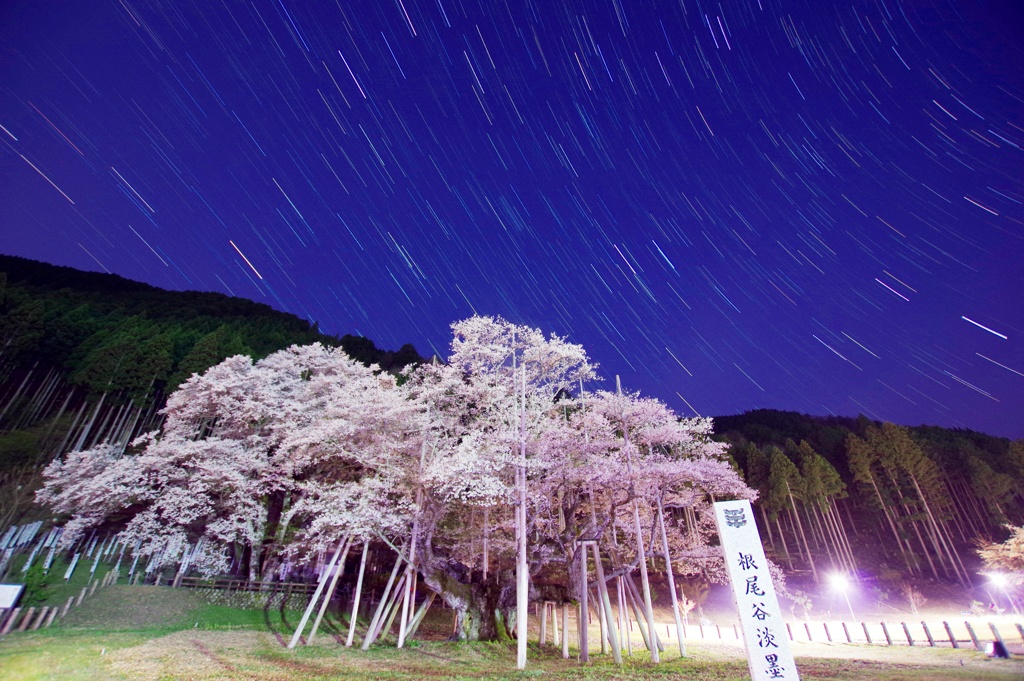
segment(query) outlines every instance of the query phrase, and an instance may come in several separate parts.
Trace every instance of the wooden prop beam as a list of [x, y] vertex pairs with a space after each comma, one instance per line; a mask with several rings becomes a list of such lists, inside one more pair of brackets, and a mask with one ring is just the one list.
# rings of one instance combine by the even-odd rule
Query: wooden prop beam
[[686, 651], [679, 611], [678, 601], [665, 523], [663, 505], [660, 497], [657, 504], [658, 518], [663, 550], [666, 563], [666, 572], [671, 595], [672, 606], [678, 642], [681, 656], [686, 657]]
[[595, 542], [591, 544], [594, 555], [595, 567], [598, 584], [599, 596], [601, 600], [603, 616], [602, 618], [604, 634], [611, 646], [614, 662], [618, 665], [622, 665], [621, 649], [618, 636], [615, 630], [613, 615], [598, 544]]
[[288, 645], [288, 649], [293, 649], [298, 642], [312, 612], [327, 582], [331, 576], [331, 571], [337, 562], [342, 550], [343, 541], [339, 541], [338, 545], [334, 554], [327, 567], [321, 576], [317, 587]]
[[387, 606], [393, 585], [403, 561], [402, 553], [399, 553], [377, 608], [368, 628], [361, 647], [362, 650], [367, 650], [375, 638], [374, 633]]
[[363, 549], [352, 608], [349, 625], [349, 629], [345, 645], [347, 647], [351, 647], [354, 640], [355, 629], [360, 601], [367, 558], [369, 543], [368, 541], [364, 541]]
[[333, 576], [326, 592], [305, 645], [312, 644], [335, 589], [338, 581], [344, 570], [344, 566], [352, 541], [351, 534], [346, 539], [343, 552], [335, 567]]

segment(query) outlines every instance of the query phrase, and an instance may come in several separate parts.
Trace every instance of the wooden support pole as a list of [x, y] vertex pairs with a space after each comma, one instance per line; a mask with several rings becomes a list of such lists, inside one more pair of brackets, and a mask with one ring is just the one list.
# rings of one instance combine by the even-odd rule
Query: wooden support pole
[[667, 534], [664, 517], [663, 503], [660, 496], [657, 503], [658, 519], [666, 567], [666, 571], [669, 588], [671, 595], [672, 608], [675, 622], [678, 642], [681, 657], [686, 657], [686, 652], [684, 640], [682, 633], [682, 624], [680, 618], [679, 607], [673, 571]]
[[[402, 598], [402, 607], [397, 644], [397, 648], [403, 648], [411, 615], [410, 609], [415, 607], [415, 590], [417, 571], [416, 566], [416, 552], [418, 541], [420, 514], [423, 506], [423, 489], [421, 484], [416, 491], [416, 509], [409, 545], [409, 555], [406, 567], [406, 584]], [[418, 476], [422, 476], [428, 444], [427, 438], [424, 437], [421, 447]], [[426, 413], [429, 421], [429, 406]]]
[[549, 605], [551, 613], [552, 635], [553, 633], [552, 640], [553, 645], [557, 646], [561, 646], [560, 632], [558, 624], [558, 617], [557, 604], [550, 601]]
[[921, 620], [921, 624], [927, 639], [930, 647], [935, 647], [935, 642], [926, 622]]
[[645, 618], [637, 602], [636, 596], [632, 591], [632, 582], [624, 577], [624, 581], [626, 585], [626, 596], [629, 606], [632, 610], [634, 619], [635, 619], [643, 640], [646, 647], [650, 650], [652, 646], [643, 621]]
[[587, 555], [586, 546], [583, 542], [578, 545], [578, 552], [580, 557], [581, 583], [581, 595], [579, 609], [579, 616], [578, 621], [579, 625], [580, 657], [580, 662], [584, 664], [589, 663], [589, 651], [588, 628], [589, 613], [588, 602]]
[[358, 618], [358, 612], [367, 558], [369, 543], [368, 541], [364, 541], [363, 549], [354, 597], [348, 632], [345, 647], [351, 647], [353, 643], [355, 631], [356, 622]]
[[385, 616], [382, 620], [386, 620], [386, 623], [375, 632], [375, 639], [382, 638], [389, 633], [393, 625], [394, 621], [400, 610], [399, 604], [399, 600], [402, 596], [402, 591], [408, 580], [408, 575], [403, 575], [393, 595]]
[[[648, 573], [644, 539], [639, 514], [639, 502], [634, 498], [634, 521], [636, 536], [639, 566], [641, 575], [641, 584], [643, 591], [643, 606], [648, 628], [654, 638], [657, 639], [655, 628], [653, 609]], [[659, 645], [656, 643], [649, 648], [652, 662], [656, 664], [660, 662]]]
[[338, 581], [344, 570], [344, 565], [351, 545], [352, 539], [351, 534], [346, 538], [344, 549], [340, 558], [335, 565], [334, 572], [313, 625], [306, 643], [307, 646], [312, 643], [318, 630], [320, 624], [328, 606], [335, 589]]
[[960, 648], [958, 642], [947, 620], [942, 622], [946, 631], [951, 644], [954, 649]]
[[632, 644], [631, 629], [626, 608], [626, 598], [623, 584], [624, 580], [621, 575], [616, 578], [618, 621], [618, 625], [620, 636], [620, 640], [624, 638], [626, 642], [627, 655], [632, 656]]
[[548, 608], [548, 604], [545, 600], [542, 604], [540, 616], [540, 621], [539, 644], [542, 648], [546, 644], [547, 634]]
[[382, 594], [374, 615], [369, 625], [361, 647], [362, 650], [366, 650], [375, 638], [374, 631], [378, 624], [387, 606], [387, 603], [398, 572], [403, 560], [400, 554], [395, 563], [388, 581]]
[[44, 606], [39, 612], [33, 623], [30, 628], [30, 630], [34, 631], [39, 629], [46, 617], [49, 611], [49, 607]]
[[7, 616], [6, 620], [3, 624], [2, 628], [0, 628], [0, 637], [4, 636], [9, 633], [13, 626], [21, 611], [21, 607], [16, 607], [7, 611]]
[[[637, 623], [645, 642], [649, 649], [653, 646], [656, 652], [660, 652], [664, 651], [664, 646], [660, 639], [655, 628], [645, 628], [644, 623], [644, 619], [641, 615], [642, 611], [641, 606], [640, 595], [630, 575], [625, 575], [624, 579], [627, 586], [627, 593], [633, 598], [631, 598]], [[648, 636], [648, 631], [650, 634], [650, 639]], [[654, 657], [652, 653], [652, 662]], [[720, 631], [719, 638], [721, 638]]]
[[568, 603], [562, 602], [562, 655], [563, 659], [569, 659], [569, 608]]
[[329, 562], [319, 581], [316, 589], [288, 645], [288, 649], [293, 649], [298, 642], [309, 618], [326, 584], [330, 578], [332, 569], [336, 563], [342, 549], [342, 542], [339, 542], [336, 549], [333, 557]]
[[595, 541], [592, 545], [594, 556], [596, 574], [598, 582], [598, 589], [601, 602], [603, 616], [601, 620], [602, 624], [603, 634], [611, 645], [614, 663], [618, 665], [622, 664], [621, 648], [618, 635], [615, 628], [613, 615], [598, 544]]
[[[529, 573], [527, 541], [528, 524], [527, 519], [527, 482], [526, 461], [527, 457], [526, 432], [526, 404], [527, 386], [526, 367], [524, 363], [521, 367], [521, 396], [519, 402], [519, 428], [520, 434], [519, 461], [517, 469], [517, 498], [516, 509], [517, 515], [516, 532], [517, 548], [516, 552], [517, 614], [517, 670], [526, 669], [527, 655], [529, 589]], [[584, 579], [584, 592], [587, 586]]]
[[979, 641], [975, 632], [969, 621], [965, 621], [965, 626], [967, 629], [976, 650], [982, 650], [982, 646]]
[[606, 627], [603, 604], [598, 592], [590, 591], [590, 599], [598, 613], [599, 634], [599, 638], [601, 646], [601, 654], [606, 654], [608, 650], [606, 635]]
[[[647, 565], [647, 561], [644, 537], [639, 512], [639, 502], [635, 495], [635, 483], [631, 453], [634, 446], [628, 439], [628, 428], [624, 434], [624, 448], [630, 483], [629, 488], [630, 495], [633, 496], [633, 506], [634, 527], [637, 555], [641, 578], [641, 584], [643, 592], [643, 607], [648, 627], [652, 637], [656, 638], [653, 609]], [[649, 646], [652, 662], [656, 664], [660, 662], [659, 647], [656, 643]], [[621, 381], [616, 375], [617, 393], [621, 395]]]
[[483, 581], [486, 582], [488, 578], [489, 560], [489, 508], [485, 507], [483, 513]]
[[37, 608], [33, 607], [29, 607], [25, 613], [18, 628], [15, 630], [18, 632], [22, 632], [26, 631], [31, 619], [32, 619]]
[[415, 615], [410, 622], [408, 631], [406, 636], [407, 640], [412, 638], [415, 634], [425, 615], [434, 601], [437, 595], [436, 591], [431, 593], [424, 601]]

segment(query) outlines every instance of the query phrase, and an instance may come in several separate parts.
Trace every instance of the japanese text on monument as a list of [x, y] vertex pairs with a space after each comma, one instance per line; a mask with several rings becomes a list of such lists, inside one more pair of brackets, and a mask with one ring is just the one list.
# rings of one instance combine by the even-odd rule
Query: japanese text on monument
[[755, 681], [763, 679], [784, 679], [788, 681], [797, 681], [799, 677], [790, 648], [785, 625], [749, 501], [715, 502], [716, 521], [734, 596], [737, 604], [746, 647], [751, 678]]

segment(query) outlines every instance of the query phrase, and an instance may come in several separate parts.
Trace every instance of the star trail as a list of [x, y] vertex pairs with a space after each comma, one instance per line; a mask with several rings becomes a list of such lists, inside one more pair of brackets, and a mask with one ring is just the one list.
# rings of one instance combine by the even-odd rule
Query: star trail
[[720, 415], [762, 407], [968, 428], [1024, 438], [1024, 15], [1014, 2], [710, 0], [443, 0], [176, 2], [125, 0], [21, 0], [0, 8], [0, 116], [3, 174], [0, 184], [0, 252], [120, 275], [176, 290], [211, 290], [258, 300], [316, 322], [329, 334], [363, 334], [385, 348], [412, 342], [422, 354], [446, 355], [450, 323], [478, 312], [538, 327], [584, 345], [606, 379], [662, 399], [682, 414]]

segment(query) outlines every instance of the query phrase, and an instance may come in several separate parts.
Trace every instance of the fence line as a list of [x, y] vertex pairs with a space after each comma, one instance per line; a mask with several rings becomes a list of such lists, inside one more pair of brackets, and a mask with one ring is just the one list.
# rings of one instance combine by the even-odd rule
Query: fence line
[[19, 607], [9, 608], [0, 608], [0, 638], [13, 631], [19, 632], [36, 630], [50, 627], [58, 617], [63, 619], [72, 608], [81, 605], [87, 597], [91, 597], [100, 588], [115, 584], [118, 578], [118, 572], [110, 570], [103, 578], [83, 587], [78, 596], [72, 596], [62, 605], [23, 608]]
[[[1016, 644], [1018, 640], [1024, 645], [1024, 624], [1006, 619], [998, 623], [987, 619], [940, 621], [857, 622], [853, 623], [839, 620], [815, 622], [804, 621], [785, 623], [790, 641], [884, 646], [944, 647], [961, 648], [968, 644], [978, 650], [985, 650], [984, 642], [990, 639]], [[724, 631], [722, 626], [693, 625], [683, 624], [683, 636], [688, 639], [740, 642], [735, 625]], [[671, 625], [665, 625], [669, 635]], [[1001, 633], [997, 625], [1005, 627]]]
[[206, 579], [195, 577], [184, 577], [179, 580], [178, 586], [186, 588], [258, 592], [264, 592], [273, 594], [285, 592], [298, 595], [307, 595], [312, 594], [316, 587], [316, 583], [293, 582], [256, 581], [231, 579]]
[[[975, 620], [973, 624], [970, 620], [933, 622], [931, 627], [926, 620], [913, 622], [901, 621], [892, 631], [885, 620], [877, 623], [862, 621], [853, 626], [842, 620], [816, 622], [802, 621], [802, 627], [786, 623], [789, 639], [796, 642], [820, 642], [895, 646], [962, 647], [968, 643], [981, 652], [985, 648], [982, 639], [988, 640], [986, 625], [993, 639], [1005, 643], [1009, 642], [992, 620]], [[119, 570], [110, 570], [103, 578], [83, 587], [78, 596], [71, 596], [64, 605], [22, 608], [0, 609], [0, 638], [13, 631], [21, 632], [50, 627], [57, 618], [63, 619], [72, 608], [79, 606], [98, 589], [118, 582]], [[270, 595], [281, 594], [309, 595], [315, 588], [315, 584], [296, 582], [268, 582], [232, 579], [207, 579], [183, 576], [176, 584], [183, 588], [265, 593]], [[706, 626], [701, 622], [695, 626], [682, 623], [683, 638], [740, 642], [739, 630], [735, 624], [725, 629], [720, 625]], [[1005, 619], [999, 624], [1015, 627], [1017, 637], [1024, 644], [1024, 624]], [[665, 624], [666, 635], [670, 635], [671, 625]], [[976, 626], [982, 633], [980, 639]]]

